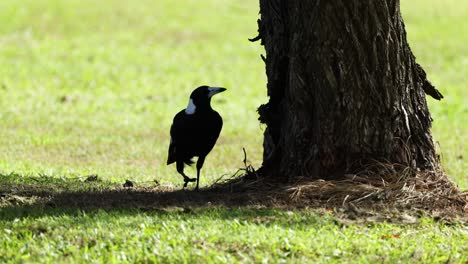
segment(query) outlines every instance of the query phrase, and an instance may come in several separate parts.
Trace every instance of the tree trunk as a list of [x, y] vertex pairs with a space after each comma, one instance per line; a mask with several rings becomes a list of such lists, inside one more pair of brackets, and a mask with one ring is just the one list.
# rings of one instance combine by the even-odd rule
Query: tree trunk
[[405, 28], [401, 15], [398, 0], [339, 0], [331, 1], [309, 0], [260, 0], [259, 36], [253, 40], [260, 40], [266, 51], [266, 67], [269, 102], [259, 107], [259, 120], [267, 125], [264, 135], [264, 151], [262, 171], [264, 175], [286, 179], [298, 176], [327, 179], [338, 178], [347, 173], [354, 173], [365, 168], [375, 162], [400, 165], [422, 170], [434, 170], [439, 166], [430, 132], [431, 120], [425, 97], [426, 93], [439, 100], [443, 97], [429, 82], [423, 69], [416, 62], [407, 42]]

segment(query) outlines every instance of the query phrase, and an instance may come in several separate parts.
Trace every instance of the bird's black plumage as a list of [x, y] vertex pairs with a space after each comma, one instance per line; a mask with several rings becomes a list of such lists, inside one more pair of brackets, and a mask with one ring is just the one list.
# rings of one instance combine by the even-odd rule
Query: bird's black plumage
[[219, 136], [223, 123], [221, 116], [211, 107], [211, 97], [216, 94], [225, 91], [225, 88], [204, 86], [200, 86], [193, 91], [190, 97], [188, 107], [181, 111], [174, 117], [170, 132], [171, 138], [171, 142], [169, 147], [167, 165], [176, 162], [177, 171], [183, 176], [185, 181], [184, 188], [189, 183], [196, 179], [187, 177], [184, 172], [184, 164], [191, 165], [193, 157], [198, 157], [196, 168], [197, 166], [196, 190], [198, 190], [199, 184], [200, 171], [203, 165], [205, 158], [214, 146]]

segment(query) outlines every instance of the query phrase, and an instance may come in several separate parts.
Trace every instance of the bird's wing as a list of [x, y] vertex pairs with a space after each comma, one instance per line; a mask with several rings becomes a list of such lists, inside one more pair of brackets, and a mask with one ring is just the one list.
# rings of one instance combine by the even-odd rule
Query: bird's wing
[[207, 155], [213, 148], [214, 147], [219, 136], [223, 125], [223, 122], [221, 117], [216, 111], [212, 111], [214, 112], [211, 116], [209, 125], [209, 129], [206, 129], [203, 134], [203, 138], [206, 143], [203, 147], [203, 151], [201, 151]]

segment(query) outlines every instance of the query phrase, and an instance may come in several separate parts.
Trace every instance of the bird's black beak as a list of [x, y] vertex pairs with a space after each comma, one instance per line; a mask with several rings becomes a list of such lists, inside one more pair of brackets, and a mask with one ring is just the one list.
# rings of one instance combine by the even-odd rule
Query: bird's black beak
[[208, 88], [209, 92], [208, 97], [211, 97], [216, 94], [223, 92], [227, 90], [226, 88], [218, 87], [210, 87]]

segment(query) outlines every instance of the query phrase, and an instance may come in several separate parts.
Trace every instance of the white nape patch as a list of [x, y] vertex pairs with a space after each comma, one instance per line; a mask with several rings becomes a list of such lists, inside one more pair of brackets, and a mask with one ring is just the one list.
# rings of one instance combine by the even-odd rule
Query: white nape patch
[[185, 113], [191, 115], [195, 113], [196, 109], [196, 105], [194, 104], [192, 99], [190, 97], [189, 103], [186, 109], [185, 108]]
[[208, 92], [209, 90], [208, 97], [211, 97], [216, 94], [220, 92], [221, 88], [222, 87], [208, 87]]

